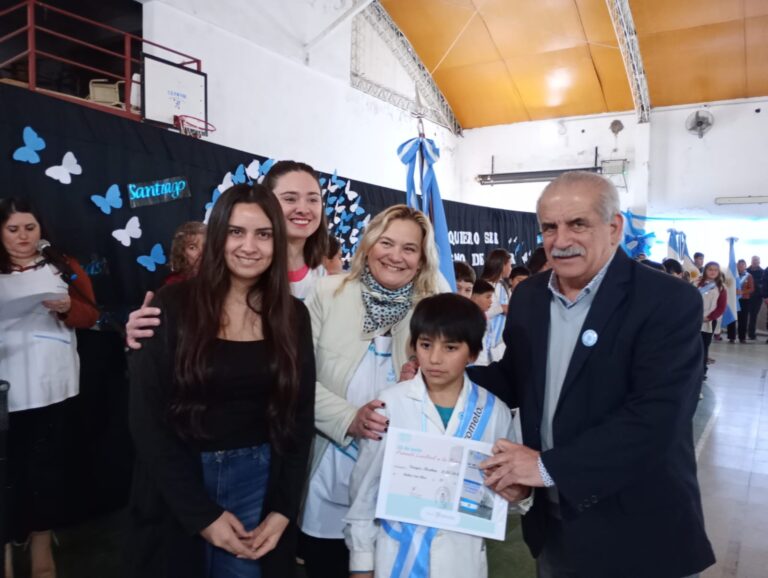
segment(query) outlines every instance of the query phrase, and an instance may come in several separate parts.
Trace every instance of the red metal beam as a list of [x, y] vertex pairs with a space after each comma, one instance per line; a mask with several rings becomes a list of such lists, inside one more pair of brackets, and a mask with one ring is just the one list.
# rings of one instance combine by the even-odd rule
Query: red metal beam
[[37, 53], [39, 56], [48, 58], [62, 62], [106, 76], [120, 80], [122, 80], [123, 76], [94, 67], [76, 62], [72, 60], [59, 56], [43, 51], [38, 50]]
[[31, 90], [36, 90], [36, 49], [35, 26], [35, 0], [28, 0], [27, 3], [27, 49], [29, 54], [28, 63], [28, 85]]
[[[70, 36], [41, 26], [37, 26], [37, 30], [51, 35], [60, 38], [71, 41], [72, 42], [87, 47], [118, 58], [122, 60], [124, 59], [124, 54], [119, 53]], [[140, 63], [140, 60], [136, 59], [131, 59], [133, 62]]]
[[28, 28], [29, 27], [25, 26], [21, 28], [19, 28], [19, 29], [5, 35], [6, 36], [0, 37], [0, 43], [2, 43], [9, 39], [21, 34], [21, 33], [26, 32]]
[[18, 4], [2, 10], [1, 12], [0, 10], [0, 17], [4, 16], [14, 11], [19, 9], [27, 4], [27, 0], [24, 0]]
[[29, 50], [26, 50], [16, 56], [9, 59], [1, 63], [0, 64], [0, 69], [10, 65], [11, 64], [25, 57], [29, 54]]

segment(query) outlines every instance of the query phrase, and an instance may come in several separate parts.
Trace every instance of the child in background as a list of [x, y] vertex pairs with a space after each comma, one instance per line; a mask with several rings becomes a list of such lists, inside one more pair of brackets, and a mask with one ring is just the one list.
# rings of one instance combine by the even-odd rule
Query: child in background
[[[492, 305], [494, 296], [494, 288], [492, 284], [482, 279], [478, 279], [473, 286], [471, 298], [473, 302], [477, 305], [486, 317]], [[488, 366], [492, 360], [491, 357], [491, 351], [494, 346], [492, 333], [488, 325], [483, 336], [482, 341], [483, 346], [476, 359], [475, 365]]]
[[[420, 369], [414, 378], [387, 389], [379, 396], [384, 403], [381, 411], [390, 421], [391, 426], [449, 436], [470, 437], [464, 418], [465, 414], [480, 415], [479, 424], [486, 423], [486, 427], [478, 426], [471, 435], [472, 439], [492, 443], [501, 438], [514, 440], [510, 410], [503, 402], [469, 380], [464, 368], [475, 360], [481, 348], [486, 325], [485, 316], [474, 303], [456, 294], [444, 293], [424, 299], [417, 305], [410, 323], [411, 344], [416, 351]], [[375, 510], [385, 448], [385, 442], [366, 440], [360, 441], [360, 452], [352, 476], [350, 488], [351, 507], [347, 516], [346, 538], [350, 553], [350, 573], [360, 578], [382, 577], [405, 578], [484, 578], [488, 575], [484, 539], [471, 535], [375, 519]], [[421, 572], [413, 565], [413, 550], [422, 550], [428, 548], [427, 568]], [[504, 496], [515, 501], [524, 498], [530, 490], [521, 488]], [[399, 557], [406, 559], [398, 576], [393, 576], [393, 567]], [[532, 500], [528, 498], [516, 504], [519, 511], [526, 512]], [[394, 538], [396, 534], [417, 536], [412, 540]]]
[[514, 292], [515, 288], [523, 281], [531, 276], [531, 272], [527, 267], [523, 266], [516, 266], [513, 267], [509, 276], [509, 286], [510, 296]]
[[343, 264], [341, 246], [339, 239], [332, 234], [329, 234], [328, 241], [328, 248], [326, 254], [323, 258], [323, 267], [328, 275], [334, 275], [343, 273]]
[[473, 286], [476, 280], [476, 273], [469, 265], [464, 262], [458, 261], [454, 261], [454, 270], [457, 290], [456, 293], [471, 299]]

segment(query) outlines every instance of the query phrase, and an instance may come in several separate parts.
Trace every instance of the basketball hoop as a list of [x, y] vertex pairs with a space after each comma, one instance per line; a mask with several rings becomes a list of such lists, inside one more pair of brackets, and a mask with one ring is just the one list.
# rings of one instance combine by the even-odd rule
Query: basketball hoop
[[211, 133], [216, 131], [216, 127], [205, 120], [195, 117], [187, 115], [176, 115], [174, 118], [174, 126], [178, 129], [180, 133], [193, 138], [199, 139]]

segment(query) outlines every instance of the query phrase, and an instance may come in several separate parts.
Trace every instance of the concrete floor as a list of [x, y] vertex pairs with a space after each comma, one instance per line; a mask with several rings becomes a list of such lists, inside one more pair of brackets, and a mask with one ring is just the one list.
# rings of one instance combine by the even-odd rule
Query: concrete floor
[[758, 335], [758, 340], [740, 344], [731, 344], [726, 341], [713, 343], [709, 356], [717, 361], [710, 366], [707, 384], [715, 396], [715, 406], [712, 417], [699, 442], [699, 478], [702, 492], [706, 527], [717, 558], [717, 564], [702, 574], [702, 578], [768, 578], [768, 406], [766, 377], [768, 373], [768, 346], [765, 335]]

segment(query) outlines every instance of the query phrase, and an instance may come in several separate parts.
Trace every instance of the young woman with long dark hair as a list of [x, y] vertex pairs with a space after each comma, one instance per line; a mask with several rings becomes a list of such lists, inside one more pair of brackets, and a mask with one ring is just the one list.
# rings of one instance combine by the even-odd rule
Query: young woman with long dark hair
[[161, 289], [154, 303], [162, 310], [162, 322], [141, 350], [132, 356], [130, 426], [138, 450], [131, 510], [135, 542], [131, 554], [132, 575], [146, 577], [291, 576], [293, 565], [292, 548], [285, 545], [294, 537], [283, 533], [297, 515], [313, 431], [315, 373], [310, 321], [305, 307], [289, 293], [286, 223], [276, 197], [264, 186], [236, 185], [221, 195], [212, 212], [198, 274], [189, 280]]

